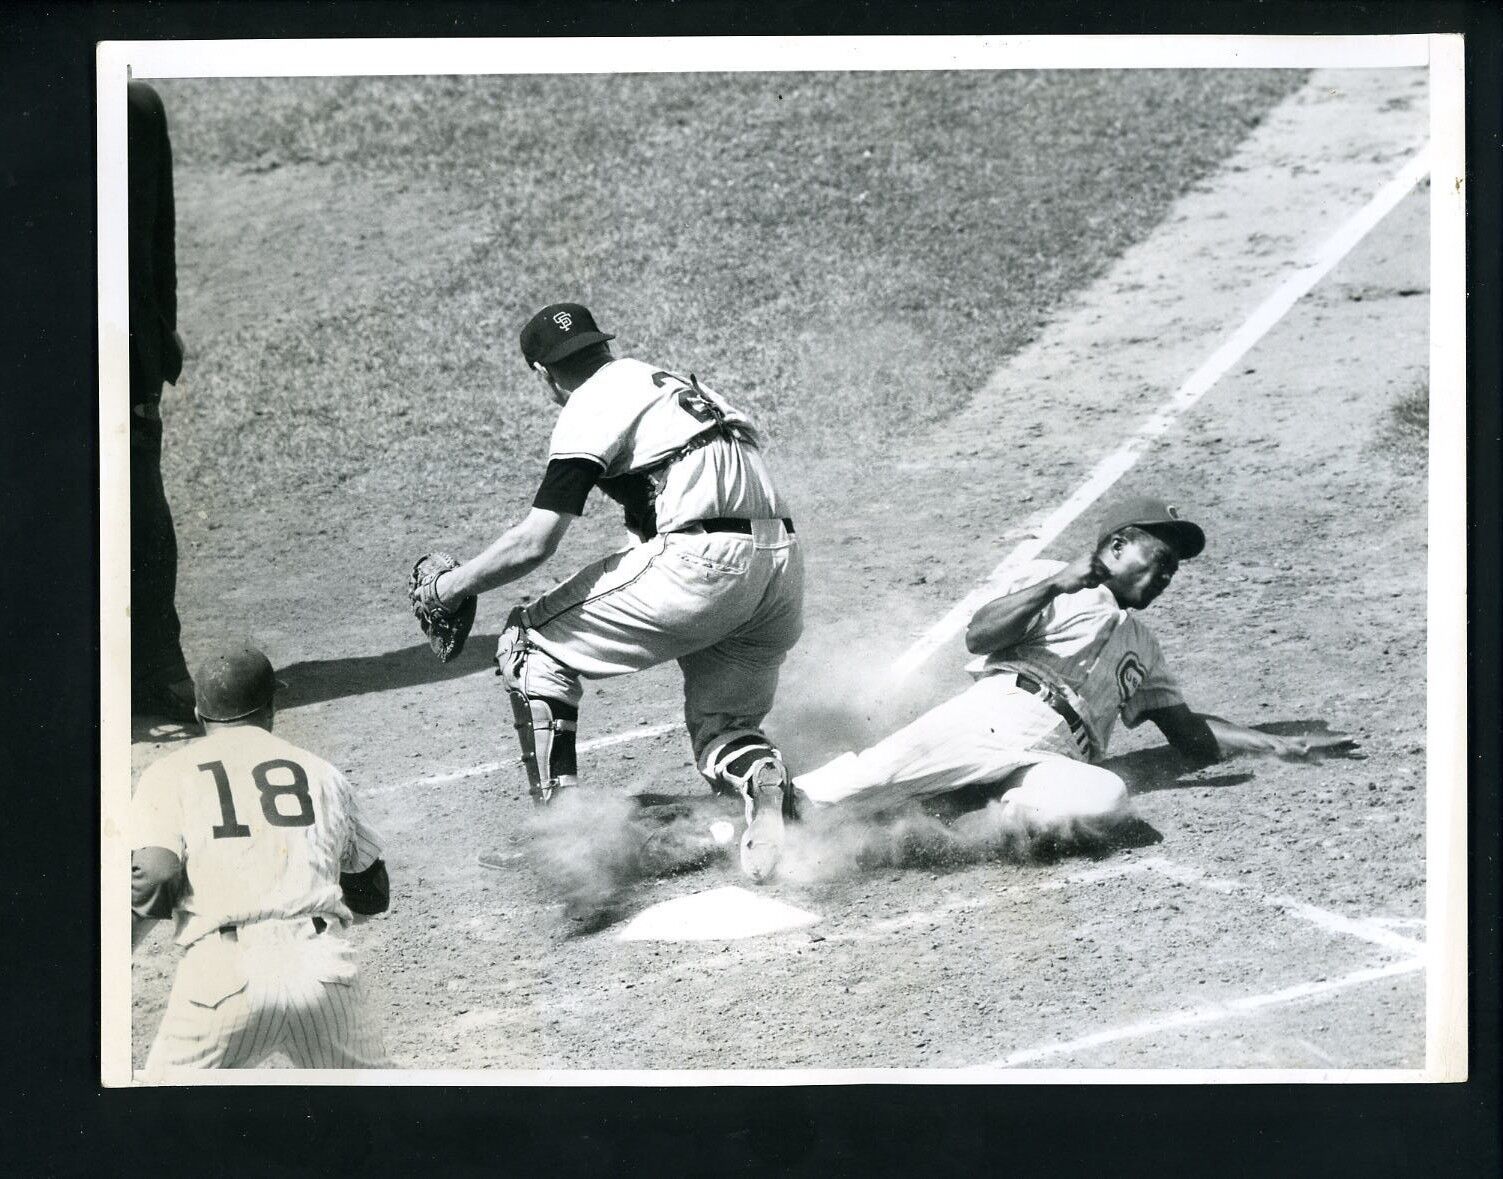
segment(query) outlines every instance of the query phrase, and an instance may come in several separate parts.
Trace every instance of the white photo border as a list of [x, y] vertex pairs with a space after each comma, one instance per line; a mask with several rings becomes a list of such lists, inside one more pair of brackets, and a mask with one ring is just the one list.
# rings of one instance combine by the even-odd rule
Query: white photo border
[[277, 1069], [194, 1076], [198, 1085], [457, 1085], [478, 1086], [948, 1084], [1150, 1084], [1464, 1081], [1468, 1075], [1467, 1004], [1466, 355], [1465, 187], [1463, 38], [1459, 33], [1390, 36], [1036, 36], [242, 40], [101, 42], [97, 55], [101, 700], [101, 1081], [108, 1087], [131, 1085], [131, 944], [128, 915], [129, 848], [122, 834], [130, 796], [129, 487], [126, 82], [139, 79], [401, 75], [825, 71], [1429, 67], [1431, 113], [1431, 260], [1427, 672], [1427, 876], [1426, 1055], [1423, 1069], [1119, 1069], [934, 1069], [533, 1071], [393, 1070], [369, 1073]]

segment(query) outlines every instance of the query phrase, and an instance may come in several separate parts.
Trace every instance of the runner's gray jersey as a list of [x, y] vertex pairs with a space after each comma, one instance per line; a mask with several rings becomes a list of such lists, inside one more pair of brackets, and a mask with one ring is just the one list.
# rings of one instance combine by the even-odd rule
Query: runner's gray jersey
[[[1043, 682], [1062, 689], [1090, 732], [1096, 756], [1103, 756], [1118, 714], [1129, 728], [1135, 727], [1148, 712], [1185, 702], [1178, 683], [1166, 666], [1163, 652], [1151, 631], [1130, 611], [1121, 609], [1109, 589], [1098, 587], [1056, 596], [1031, 622], [1021, 639], [1007, 650], [973, 660], [966, 669], [977, 679], [1011, 669], [1025, 671]], [[1004, 595], [1037, 583], [1064, 567], [1064, 562], [1041, 560], [1030, 562], [1001, 589]]]

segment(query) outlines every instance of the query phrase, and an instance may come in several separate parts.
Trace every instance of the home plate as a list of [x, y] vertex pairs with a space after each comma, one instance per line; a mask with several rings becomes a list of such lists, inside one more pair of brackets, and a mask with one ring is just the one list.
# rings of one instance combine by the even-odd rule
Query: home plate
[[736, 886], [726, 886], [701, 893], [669, 900], [650, 907], [632, 919], [618, 934], [618, 941], [686, 941], [743, 939], [800, 928], [820, 921], [818, 915]]

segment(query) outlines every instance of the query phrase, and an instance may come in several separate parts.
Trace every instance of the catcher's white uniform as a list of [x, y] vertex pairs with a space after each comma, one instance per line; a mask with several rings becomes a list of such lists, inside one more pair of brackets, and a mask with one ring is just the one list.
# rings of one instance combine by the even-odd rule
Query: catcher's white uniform
[[352, 948], [336, 931], [354, 920], [341, 891], [340, 874], [366, 872], [381, 855], [377, 837], [360, 815], [355, 793], [333, 765], [257, 726], [237, 726], [215, 730], [145, 769], [130, 805], [133, 849], [163, 848], [181, 860], [185, 880], [174, 907], [177, 943], [184, 948], [165, 1015], [144, 1069], [149, 1079], [173, 1068], [253, 1067], [279, 1049], [303, 1068], [385, 1067], [387, 1061], [379, 1029], [365, 1011]]
[[[974, 685], [863, 752], [845, 754], [795, 780], [798, 788], [816, 804], [841, 804], [875, 810], [978, 783], [1010, 783], [1005, 797], [1034, 823], [1045, 825], [1111, 817], [1126, 807], [1126, 787], [1115, 774], [1089, 763], [1103, 757], [1117, 717], [1133, 728], [1151, 711], [1184, 702], [1155, 637], [1134, 613], [1121, 609], [1109, 589], [1097, 587], [1057, 596], [1035, 616], [1020, 641], [1005, 651], [974, 660], [968, 669], [977, 679]], [[1008, 594], [1037, 583], [1064, 567], [1062, 562], [1034, 561], [1001, 591]], [[1051, 690], [1063, 707], [1055, 707], [1019, 683]]]
[[[524, 607], [517, 628], [504, 633], [498, 654], [501, 670], [524, 694], [578, 707], [582, 678], [606, 678], [676, 659], [683, 671], [685, 719], [698, 766], [710, 783], [724, 786], [756, 759], [774, 752], [760, 728], [771, 707], [781, 664], [802, 632], [803, 559], [787, 508], [766, 467], [758, 432], [745, 414], [699, 383], [627, 357], [612, 360], [573, 391], [558, 418], [550, 444], [549, 472], [534, 502], [537, 506], [578, 513], [591, 483], [621, 503], [636, 543], [588, 566]], [[565, 485], [582, 468], [585, 482]]]

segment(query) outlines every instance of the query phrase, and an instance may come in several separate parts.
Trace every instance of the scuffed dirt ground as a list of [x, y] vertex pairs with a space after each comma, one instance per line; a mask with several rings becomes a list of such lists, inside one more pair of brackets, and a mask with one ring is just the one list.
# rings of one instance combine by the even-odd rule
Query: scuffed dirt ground
[[[320, 497], [314, 528], [295, 497], [246, 505], [226, 522], [185, 518], [184, 619], [198, 643], [231, 616], [255, 616], [257, 638], [278, 651], [297, 650], [279, 730], [347, 767], [389, 843], [394, 910], [354, 931], [393, 1054], [402, 1067], [540, 1069], [958, 1068], [1000, 1062], [1021, 1051], [1174, 1012], [1343, 975], [1398, 960], [1396, 952], [1295, 918], [1255, 898], [1287, 895], [1353, 918], [1390, 917], [1411, 936], [1423, 937], [1425, 477], [1412, 453], [1396, 452], [1391, 412], [1425, 382], [1428, 266], [1426, 193], [1418, 190], [1271, 332], [1120, 486], [1122, 492], [1164, 491], [1205, 522], [1211, 541], [1204, 559], [1187, 565], [1150, 618], [1195, 706], [1248, 722], [1329, 727], [1360, 736], [1367, 759], [1298, 766], [1243, 761], [1178, 778], [1151, 733], [1121, 734], [1113, 752], [1159, 842], [1050, 863], [934, 861], [866, 836], [866, 862], [834, 876], [793, 866], [765, 893], [820, 914], [812, 928], [735, 943], [620, 943], [616, 925], [581, 933], [526, 853], [536, 843], [520, 771], [513, 767], [424, 788], [415, 779], [512, 757], [505, 699], [486, 666], [505, 605], [486, 602], [467, 655], [441, 670], [415, 645], [394, 569], [443, 530], [425, 506], [372, 523], [356, 484]], [[776, 452], [811, 560], [808, 638], [790, 661], [774, 726], [798, 767], [892, 724], [962, 684], [958, 644], [949, 644], [902, 697], [869, 690], [895, 654], [982, 577], [1004, 551], [1169, 391], [1157, 385], [1112, 398], [1095, 385], [1058, 383], [1001, 401], [985, 397], [917, 441], [803, 463], [796, 443]], [[1086, 1067], [1416, 1067], [1423, 1061], [1423, 976], [1408, 974], [1298, 1004], [1057, 1053], [1030, 1063]], [[695, 777], [681, 733], [585, 751], [581, 771], [612, 798], [653, 792], [695, 801], [693, 827], [722, 812]], [[662, 670], [590, 689], [581, 736], [587, 740], [676, 719], [677, 674]], [[161, 934], [133, 963], [138, 1063], [156, 1025], [175, 958]], [[703, 868], [638, 883], [621, 897], [620, 918], [667, 898], [742, 881], [723, 857]], [[609, 514], [596, 508], [553, 564], [566, 572], [614, 536]], [[1246, 892], [1237, 896], [1173, 881], [1144, 862], [1184, 864]], [[1054, 360], [1096, 375], [1110, 323]], [[451, 520], [501, 519], [505, 508], [472, 491], [449, 508]], [[1213, 225], [1174, 225], [1186, 255]], [[1309, 210], [1285, 209], [1272, 224], [1297, 235]], [[1089, 529], [1077, 523], [1048, 554], [1083, 543]], [[479, 850], [501, 857], [496, 870], [477, 865]], [[138, 766], [156, 749], [141, 739]]]

